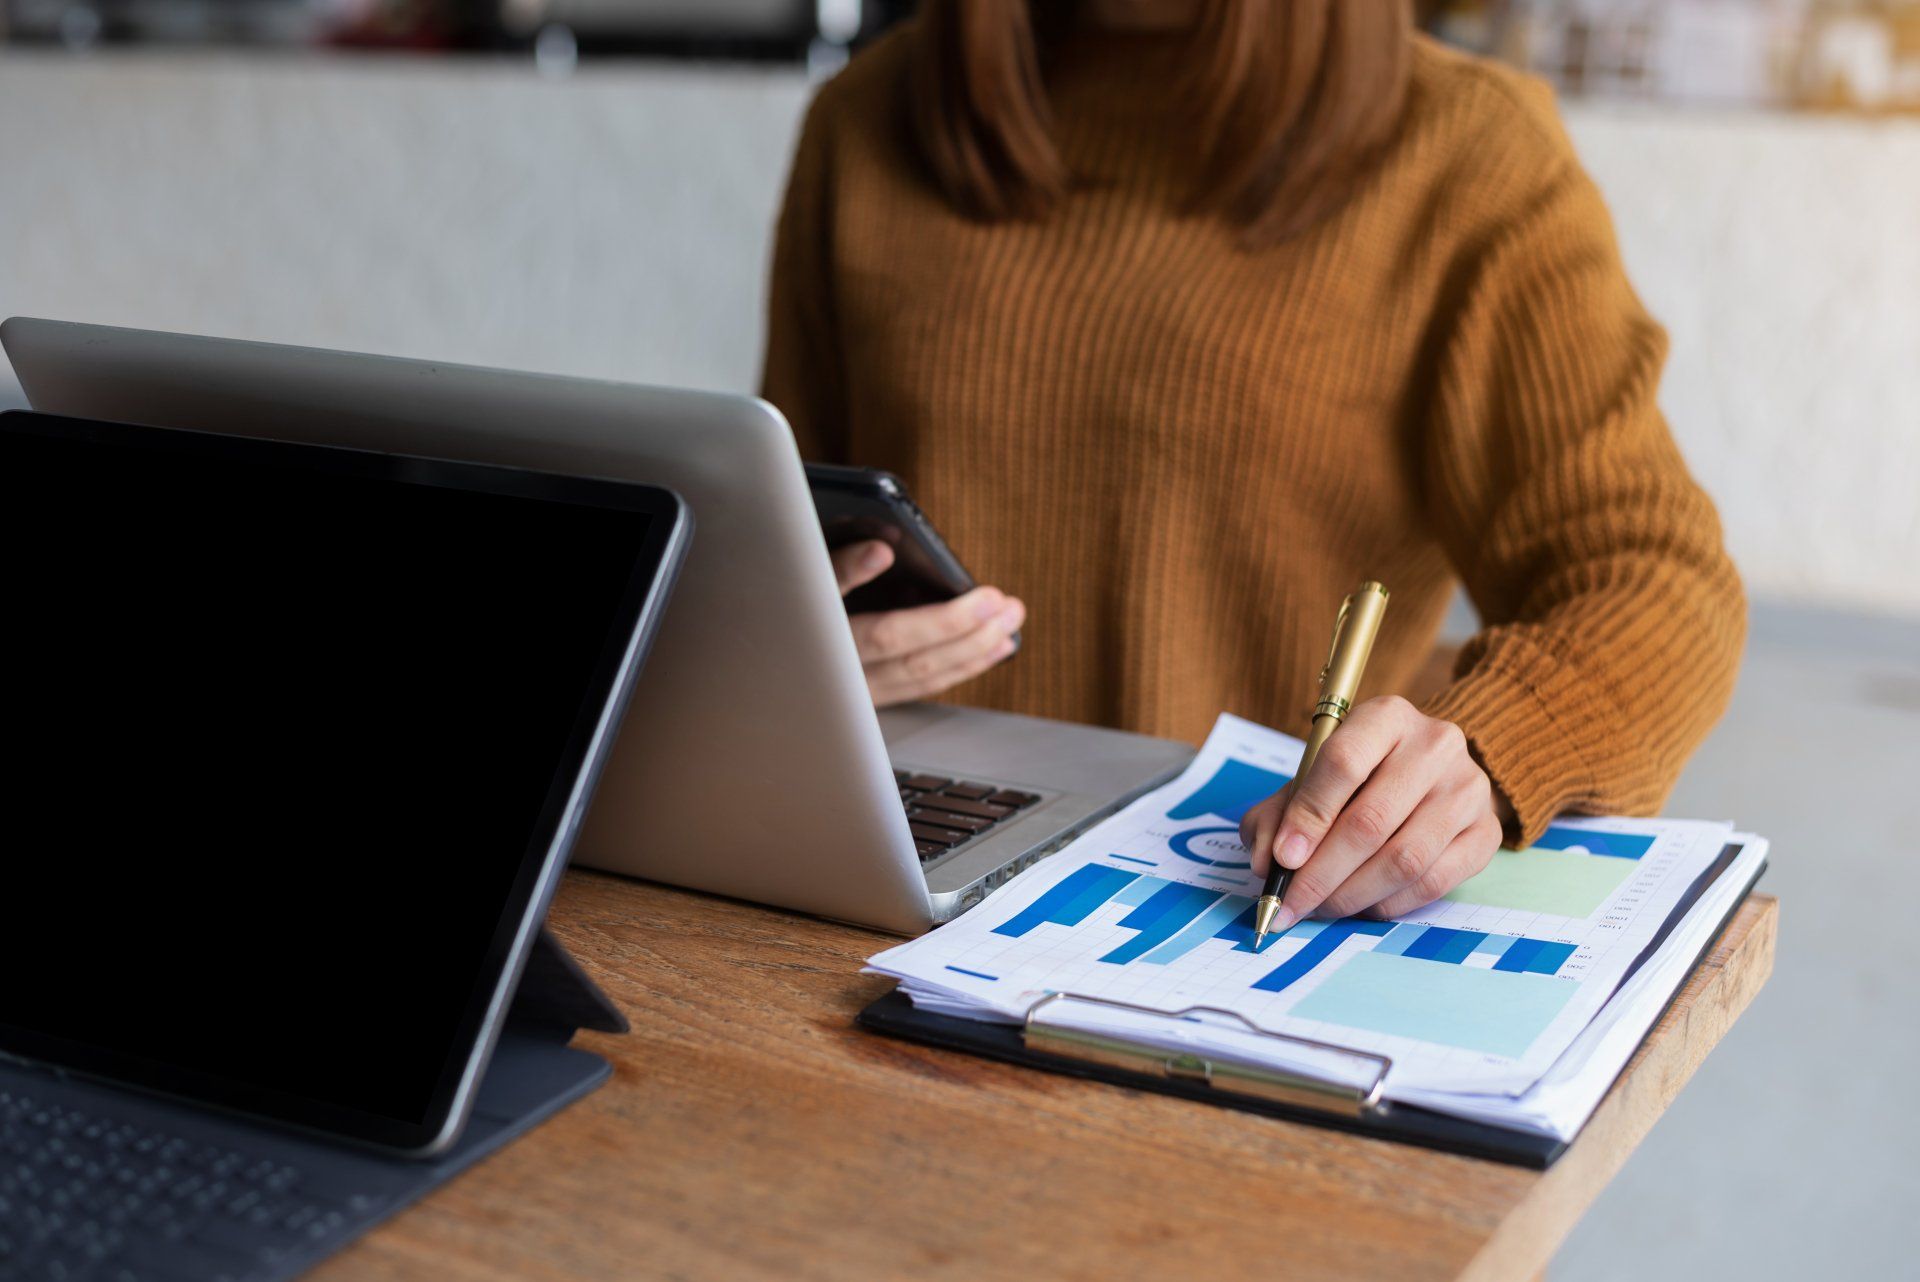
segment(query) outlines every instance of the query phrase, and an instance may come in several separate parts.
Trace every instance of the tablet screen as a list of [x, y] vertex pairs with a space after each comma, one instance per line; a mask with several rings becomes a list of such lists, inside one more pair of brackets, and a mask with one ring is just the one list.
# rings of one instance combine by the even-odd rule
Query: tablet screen
[[509, 471], [144, 429], [44, 433], [57, 420], [11, 415], [43, 430], [0, 430], [0, 546], [5, 548], [0, 687], [4, 692], [6, 842], [0, 879], [0, 1047], [209, 1100], [380, 1138], [404, 1140], [443, 1109], [536, 882], [658, 561], [657, 511], [603, 501], [640, 488], [584, 482], [593, 502], [559, 481]]

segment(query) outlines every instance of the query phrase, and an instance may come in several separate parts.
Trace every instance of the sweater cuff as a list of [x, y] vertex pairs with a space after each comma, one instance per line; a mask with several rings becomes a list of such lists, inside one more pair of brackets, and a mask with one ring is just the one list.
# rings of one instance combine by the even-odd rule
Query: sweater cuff
[[1512, 807], [1518, 823], [1507, 827], [1506, 840], [1514, 849], [1524, 849], [1538, 839], [1572, 799], [1589, 792], [1589, 775], [1574, 746], [1574, 737], [1557, 725], [1547, 703], [1527, 684], [1494, 668], [1475, 670], [1425, 702], [1421, 710], [1430, 716], [1457, 724], [1465, 732], [1471, 749], [1496, 788]]

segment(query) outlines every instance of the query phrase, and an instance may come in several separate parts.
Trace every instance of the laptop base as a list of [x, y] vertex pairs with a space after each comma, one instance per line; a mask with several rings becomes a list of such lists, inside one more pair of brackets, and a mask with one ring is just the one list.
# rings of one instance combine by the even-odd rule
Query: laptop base
[[[911, 774], [979, 781], [1037, 798], [967, 839], [935, 853], [919, 848], [935, 923], [944, 922], [969, 909], [1011, 877], [1064, 846], [1105, 817], [1178, 774], [1194, 756], [1190, 745], [1143, 735], [997, 711], [922, 702], [885, 709], [879, 719], [893, 768]], [[924, 797], [916, 803], [903, 791], [911, 821], [913, 807], [930, 805]]]

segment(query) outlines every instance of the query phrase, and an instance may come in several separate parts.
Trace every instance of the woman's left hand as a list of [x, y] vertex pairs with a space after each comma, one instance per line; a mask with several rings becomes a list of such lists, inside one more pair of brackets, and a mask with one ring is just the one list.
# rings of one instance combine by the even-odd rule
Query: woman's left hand
[[1296, 871], [1271, 928], [1281, 930], [1310, 915], [1345, 917], [1370, 911], [1382, 917], [1400, 916], [1437, 899], [1487, 866], [1502, 840], [1502, 801], [1469, 751], [1464, 733], [1455, 724], [1426, 716], [1405, 699], [1386, 696], [1360, 704], [1326, 742], [1309, 773], [1247, 813], [1240, 828], [1256, 874], [1265, 875], [1273, 858]]

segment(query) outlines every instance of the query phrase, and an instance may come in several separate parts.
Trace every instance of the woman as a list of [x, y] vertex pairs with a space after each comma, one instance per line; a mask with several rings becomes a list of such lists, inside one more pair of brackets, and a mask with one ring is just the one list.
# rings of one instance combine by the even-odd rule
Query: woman
[[[1710, 503], [1689, 477], [1654, 402], [1666, 341], [1627, 285], [1604, 207], [1536, 82], [1417, 38], [1398, 0], [929, 0], [914, 23], [879, 42], [822, 89], [806, 118], [778, 231], [764, 385], [810, 457], [899, 472], [988, 587], [947, 606], [852, 621], [877, 703], [953, 693], [992, 706], [1197, 740], [1221, 709], [1299, 729], [1342, 595], [1367, 577], [1390, 585], [1394, 604], [1368, 670], [1369, 692], [1304, 781], [1247, 817], [1257, 871], [1273, 856], [1298, 870], [1281, 916], [1410, 912], [1483, 868], [1502, 839], [1527, 843], [1560, 811], [1653, 812], [1727, 700], [1744, 640], [1744, 600]], [[1445, 689], [1416, 706], [1404, 698], [1459, 582], [1485, 620]], [[840, 558], [844, 587], [878, 574], [888, 554], [868, 545]], [[1023, 654], [1001, 668], [1011, 632], [1025, 626]]]

